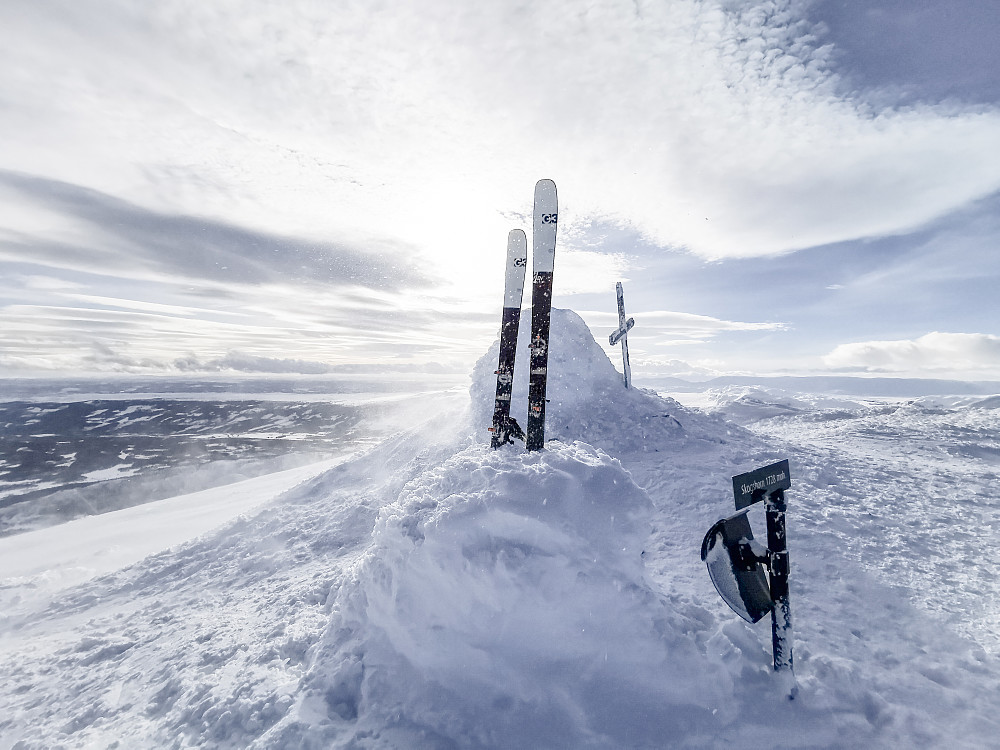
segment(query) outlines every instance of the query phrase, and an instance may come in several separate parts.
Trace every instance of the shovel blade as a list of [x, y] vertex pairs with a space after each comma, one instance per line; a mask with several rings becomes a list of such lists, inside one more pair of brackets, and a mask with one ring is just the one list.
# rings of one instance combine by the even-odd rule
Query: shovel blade
[[758, 561], [748, 559], [746, 555], [741, 553], [740, 544], [747, 545], [754, 538], [745, 510], [729, 518], [720, 520], [710, 528], [703, 541], [701, 555], [707, 566], [710, 578], [721, 597], [739, 616], [748, 622], [755, 623], [772, 610], [773, 604], [769, 591], [769, 587], [763, 565]]

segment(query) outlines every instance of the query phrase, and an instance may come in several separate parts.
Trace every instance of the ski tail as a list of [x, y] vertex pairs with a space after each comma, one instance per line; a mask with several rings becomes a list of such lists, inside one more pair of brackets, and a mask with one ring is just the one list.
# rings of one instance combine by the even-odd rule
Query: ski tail
[[513, 438], [525, 439], [519, 424], [509, 415], [523, 291], [527, 260], [527, 241], [524, 231], [515, 229], [508, 234], [504, 303], [502, 315], [496, 393], [493, 418], [491, 445], [494, 449], [511, 442]]
[[542, 179], [536, 184], [534, 192], [531, 339], [526, 450], [540, 450], [544, 445], [544, 435], [548, 356], [549, 348], [552, 287], [558, 216], [558, 206], [556, 186], [552, 180]]
[[531, 340], [529, 386], [529, 406], [526, 443], [527, 450], [540, 450], [544, 444], [544, 435], [547, 377], [547, 367], [550, 326], [552, 273], [539, 272], [534, 274], [533, 284], [531, 323]]

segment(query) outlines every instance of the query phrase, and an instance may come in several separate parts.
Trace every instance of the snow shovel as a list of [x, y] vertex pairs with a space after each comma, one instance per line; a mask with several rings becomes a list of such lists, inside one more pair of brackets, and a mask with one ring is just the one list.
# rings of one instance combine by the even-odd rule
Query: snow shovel
[[769, 593], [769, 586], [762, 563], [767, 559], [766, 550], [760, 547], [760, 552], [754, 550], [752, 531], [747, 516], [748, 508], [732, 516], [718, 521], [708, 531], [701, 546], [701, 559], [706, 562], [711, 580], [723, 600], [742, 618], [752, 624], [758, 621], [773, 608], [774, 604]]

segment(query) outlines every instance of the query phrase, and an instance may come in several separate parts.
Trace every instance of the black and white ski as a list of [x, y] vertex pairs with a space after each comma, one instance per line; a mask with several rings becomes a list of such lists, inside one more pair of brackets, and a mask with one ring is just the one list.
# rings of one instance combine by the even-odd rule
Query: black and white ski
[[513, 438], [525, 439], [524, 433], [516, 421], [509, 415], [523, 290], [527, 261], [527, 241], [524, 231], [516, 229], [509, 232], [508, 236], [504, 299], [502, 316], [495, 404], [494, 408], [491, 445], [494, 449], [511, 442]]
[[526, 450], [540, 450], [544, 445], [545, 413], [552, 285], [558, 214], [557, 191], [553, 180], [543, 179], [536, 183], [534, 195], [533, 230], [533, 267], [530, 360]]

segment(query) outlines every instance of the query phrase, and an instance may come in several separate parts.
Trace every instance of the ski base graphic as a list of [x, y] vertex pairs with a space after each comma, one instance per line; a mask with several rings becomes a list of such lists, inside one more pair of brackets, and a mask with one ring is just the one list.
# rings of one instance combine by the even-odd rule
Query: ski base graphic
[[496, 393], [493, 417], [491, 447], [495, 449], [512, 442], [514, 438], [524, 440], [525, 436], [520, 426], [510, 415], [510, 408], [524, 281], [527, 262], [527, 240], [523, 230], [512, 230], [508, 236], [504, 305], [502, 315]]
[[533, 226], [533, 262], [531, 330], [527, 431], [525, 442], [527, 451], [540, 450], [544, 445], [545, 415], [552, 287], [558, 215], [558, 206], [556, 186], [552, 180], [544, 179], [536, 183], [534, 197]]

